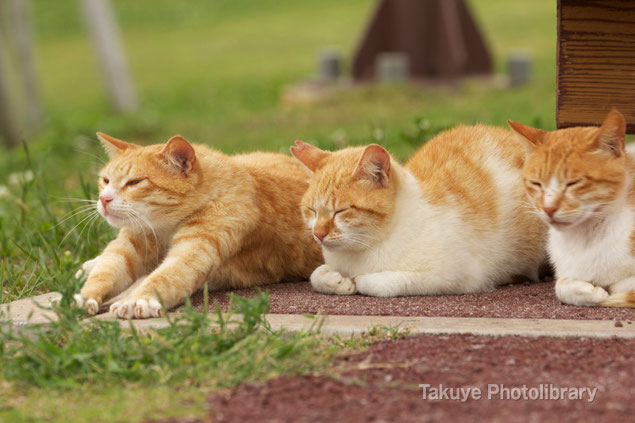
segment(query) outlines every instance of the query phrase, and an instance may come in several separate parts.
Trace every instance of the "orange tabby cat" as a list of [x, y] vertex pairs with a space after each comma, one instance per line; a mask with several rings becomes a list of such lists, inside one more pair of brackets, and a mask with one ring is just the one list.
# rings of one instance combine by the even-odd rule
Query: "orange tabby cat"
[[510, 126], [528, 141], [533, 150], [526, 163], [524, 170], [525, 186], [541, 218], [550, 224], [549, 239], [549, 252], [556, 271], [556, 295], [562, 302], [582, 306], [635, 307], [635, 182], [635, 161], [625, 150], [625, 121], [620, 113], [614, 110], [608, 114], [601, 127], [577, 127], [548, 132], [510, 121]]
[[477, 125], [473, 127], [460, 127], [441, 133], [425, 145], [403, 167], [380, 146], [354, 147], [331, 153], [298, 141], [291, 151], [313, 174], [302, 204], [305, 221], [322, 247], [326, 263], [312, 272], [311, 283], [316, 291], [346, 295], [357, 293], [380, 296], [455, 294], [490, 290], [500, 284], [511, 282], [512, 275], [524, 275], [535, 280], [545, 256], [546, 226], [528, 209], [521, 174], [527, 148], [510, 130]]
[[306, 172], [296, 160], [280, 154], [256, 153], [229, 157], [202, 145], [192, 145], [180, 136], [173, 137], [165, 144], [142, 147], [97, 133], [111, 159], [100, 172], [98, 211], [113, 226], [121, 229], [116, 239], [111, 242], [100, 256], [84, 264], [88, 278], [76, 300], [94, 314], [104, 301], [122, 292], [140, 278], [145, 278], [128, 296], [110, 306], [110, 310], [121, 318], [162, 316], [163, 312], [159, 299], [168, 308], [178, 305], [205, 283], [212, 288], [238, 288], [290, 280], [305, 279], [322, 260], [319, 248], [312, 240], [297, 212], [301, 197], [307, 186]]

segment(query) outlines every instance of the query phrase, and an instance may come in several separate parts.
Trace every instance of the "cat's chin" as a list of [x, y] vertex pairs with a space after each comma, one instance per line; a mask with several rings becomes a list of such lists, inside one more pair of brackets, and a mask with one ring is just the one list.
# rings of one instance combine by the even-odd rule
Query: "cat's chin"
[[593, 215], [583, 215], [573, 220], [561, 220], [553, 219], [546, 221], [550, 226], [557, 230], [566, 230], [572, 228], [581, 224], [588, 221]]
[[549, 223], [551, 227], [557, 230], [563, 230], [571, 227], [575, 225], [575, 222], [552, 221], [551, 221], [547, 223]]
[[337, 251], [338, 252], [356, 252], [361, 251], [365, 248], [361, 248], [355, 245], [351, 245], [347, 243], [328, 241], [322, 241], [320, 244], [323, 249], [333, 252]]
[[128, 221], [127, 219], [121, 218], [111, 214], [107, 214], [109, 215], [103, 216], [102, 217], [106, 220], [108, 224], [116, 228], [123, 228]]

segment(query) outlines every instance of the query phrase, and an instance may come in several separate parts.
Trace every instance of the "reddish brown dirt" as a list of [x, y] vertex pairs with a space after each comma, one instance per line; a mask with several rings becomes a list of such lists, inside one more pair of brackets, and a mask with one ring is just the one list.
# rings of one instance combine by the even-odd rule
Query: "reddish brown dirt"
[[[397, 421], [402, 422], [451, 421], [497, 421], [514, 422], [610, 421], [621, 422], [630, 421], [635, 413], [635, 383], [635, 360], [632, 355], [635, 340], [560, 339], [513, 337], [498, 338], [462, 335], [416, 337], [394, 342], [383, 342], [370, 347], [367, 351], [340, 359], [335, 365], [334, 378], [324, 376], [282, 377], [263, 384], [248, 384], [210, 398], [209, 421], [222, 422], [339, 422]], [[531, 389], [547, 383], [559, 388], [570, 387], [599, 388], [593, 402], [589, 402], [587, 393], [582, 400], [544, 400], [487, 398], [488, 384], [501, 384], [509, 388], [526, 386]], [[464, 403], [449, 399], [439, 400], [423, 399], [422, 382], [438, 388], [440, 384], [450, 388], [477, 387], [483, 392], [481, 400], [471, 399]]]
[[[309, 283], [305, 282], [276, 284], [261, 288], [268, 291], [270, 296], [271, 313], [296, 314], [308, 313], [312, 314], [359, 315], [425, 316], [438, 317], [482, 317], [499, 318], [590, 319], [629, 321], [635, 321], [635, 309], [621, 309], [578, 307], [561, 304], [555, 296], [553, 283], [549, 278], [542, 282], [507, 285], [495, 291], [477, 294], [383, 298], [368, 297], [359, 295], [351, 296], [341, 296], [321, 294], [313, 291]], [[226, 310], [229, 300], [226, 291], [210, 293], [210, 305], [216, 301]], [[230, 292], [243, 296], [251, 296], [256, 293], [256, 289], [242, 289]], [[203, 302], [203, 295], [199, 292], [192, 297], [193, 304], [201, 309]]]

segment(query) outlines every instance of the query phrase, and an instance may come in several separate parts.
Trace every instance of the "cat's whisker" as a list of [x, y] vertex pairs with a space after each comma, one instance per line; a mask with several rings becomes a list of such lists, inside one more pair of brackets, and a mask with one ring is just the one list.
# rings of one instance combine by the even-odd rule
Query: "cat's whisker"
[[85, 202], [96, 203], [99, 201], [98, 200], [70, 197], [63, 197], [51, 196], [51, 198], [54, 198], [57, 202], [57, 200], [67, 202], [71, 201], [76, 202]]
[[[147, 218], [140, 213], [131, 208], [130, 211], [135, 217], [139, 222], [139, 226], [144, 234], [146, 252], [146, 256], [148, 256], [148, 245], [147, 247], [148, 238], [142, 224], [147, 225], [151, 232], [154, 238], [155, 244], [153, 249], [159, 249], [159, 242], [158, 237], [154, 228], [151, 224]], [[156, 261], [155, 259], [157, 265], [159, 260], [158, 255], [155, 255]]]
[[94, 214], [89, 214], [89, 215], [82, 218], [79, 223], [78, 223], [72, 228], [67, 233], [60, 242], [59, 246], [60, 245], [61, 246], [68, 237], [77, 227], [83, 223], [88, 219], [94, 216], [92, 215]]
[[81, 154], [88, 156], [97, 160], [101, 165], [105, 165], [106, 163], [106, 159], [91, 152], [74, 147], [73, 150], [78, 153]]
[[331, 237], [330, 240], [334, 242], [343, 241], [349, 242], [353, 244], [360, 245], [369, 248], [373, 246], [369, 243], [360, 239], [356, 238], [356, 236], [361, 234], [340, 234]]
[[60, 221], [55, 225], [51, 228], [51, 230], [61, 225], [65, 222], [74, 217], [83, 213], [85, 213], [91, 211], [91, 209], [94, 209], [94, 205], [84, 205], [79, 207], [72, 210], [63, 216], [61, 221]]
[[137, 218], [141, 219], [141, 221], [145, 223], [151, 231], [154, 237], [155, 242], [158, 247], [159, 243], [158, 237], [154, 228], [147, 218], [140, 213], [136, 211], [132, 208], [131, 211]]
[[[129, 213], [131, 214], [127, 215], [127, 219], [134, 225], [135, 229], [139, 227], [139, 230], [143, 235], [145, 250], [145, 255], [148, 256], [148, 244], [147, 237], [145, 231], [145, 230], [142, 225], [138, 220], [139, 220], [133, 213]], [[134, 212], [132, 209], [129, 211]]]
[[[91, 214], [91, 218], [85, 223], [78, 236], [81, 240], [83, 232], [92, 226], [92, 225], [100, 216], [96, 211], [95, 212]], [[88, 235], [90, 235], [89, 231], [87, 231]]]

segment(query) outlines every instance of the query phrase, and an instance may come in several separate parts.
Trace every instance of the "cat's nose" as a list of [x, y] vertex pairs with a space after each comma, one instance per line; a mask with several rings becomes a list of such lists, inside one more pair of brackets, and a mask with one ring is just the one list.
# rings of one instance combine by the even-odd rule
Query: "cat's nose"
[[328, 230], [318, 230], [314, 229], [313, 233], [315, 237], [319, 239], [321, 241], [327, 236], [328, 232]]
[[104, 194], [100, 195], [99, 199], [102, 204], [105, 209], [107, 205], [107, 204], [113, 200], [114, 198], [113, 196], [107, 195], [102, 195]]
[[554, 217], [553, 216], [556, 212], [558, 210], [558, 206], [546, 206], [548, 207], [543, 207], [543, 211], [550, 217]]

